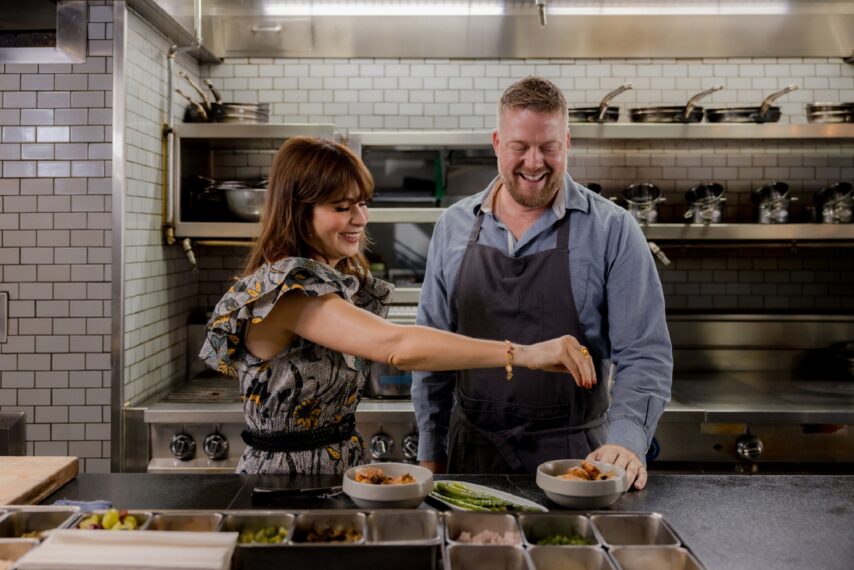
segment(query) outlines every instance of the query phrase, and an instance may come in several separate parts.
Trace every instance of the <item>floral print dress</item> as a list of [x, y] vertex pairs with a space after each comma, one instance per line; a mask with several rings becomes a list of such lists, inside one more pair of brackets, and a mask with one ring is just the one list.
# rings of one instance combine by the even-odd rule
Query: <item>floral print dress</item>
[[[246, 350], [244, 341], [247, 324], [260, 322], [268, 315], [280, 297], [291, 290], [310, 296], [320, 296], [334, 293], [362, 308], [382, 317], [386, 316], [393, 291], [392, 285], [368, 276], [361, 287], [357, 277], [341, 273], [325, 264], [305, 258], [286, 258], [263, 266], [253, 274], [237, 281], [218, 303], [207, 326], [207, 336], [199, 356], [213, 369], [238, 378], [246, 423], [250, 430], [265, 433], [304, 431], [336, 423], [347, 413], [354, 413], [362, 394], [370, 362], [320, 346], [298, 336], [278, 355], [269, 361], [256, 358]], [[349, 467], [364, 463], [364, 445], [361, 435], [355, 433], [350, 440], [310, 450], [291, 452], [269, 452], [247, 447], [238, 464], [237, 473], [307, 473], [340, 474]]]

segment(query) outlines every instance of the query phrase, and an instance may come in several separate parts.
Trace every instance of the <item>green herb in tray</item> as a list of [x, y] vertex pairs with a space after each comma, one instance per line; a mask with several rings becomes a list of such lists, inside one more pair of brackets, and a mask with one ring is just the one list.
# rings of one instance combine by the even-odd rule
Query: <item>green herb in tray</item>
[[549, 546], [560, 546], [575, 545], [579, 546], [592, 545], [596, 542], [576, 534], [565, 535], [561, 534], [554, 534], [556, 535], [551, 535], [542, 539], [537, 542], [538, 545]]
[[524, 512], [536, 512], [538, 509], [513, 503], [484, 492], [475, 491], [461, 482], [451, 481], [441, 481], [435, 483], [432, 495], [450, 504], [465, 510], [483, 512], [509, 512], [513, 511]]

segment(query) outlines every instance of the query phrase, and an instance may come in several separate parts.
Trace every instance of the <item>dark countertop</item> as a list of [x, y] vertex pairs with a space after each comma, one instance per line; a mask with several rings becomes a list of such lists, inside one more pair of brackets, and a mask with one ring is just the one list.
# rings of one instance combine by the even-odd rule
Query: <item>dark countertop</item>
[[[850, 570], [854, 556], [854, 475], [678, 475], [651, 473], [646, 490], [624, 494], [609, 510], [659, 512], [666, 519], [709, 570], [750, 568]], [[287, 487], [315, 487], [340, 483], [340, 477], [320, 476], [294, 478], [229, 475], [82, 474], [43, 502], [49, 504], [60, 498], [79, 500], [107, 499], [119, 508], [140, 509], [252, 509], [252, 489], [256, 486]], [[519, 495], [558, 510], [535, 485], [533, 476], [448, 476]], [[295, 509], [302, 508], [356, 508], [344, 495], [334, 499], [291, 499], [265, 508]]]

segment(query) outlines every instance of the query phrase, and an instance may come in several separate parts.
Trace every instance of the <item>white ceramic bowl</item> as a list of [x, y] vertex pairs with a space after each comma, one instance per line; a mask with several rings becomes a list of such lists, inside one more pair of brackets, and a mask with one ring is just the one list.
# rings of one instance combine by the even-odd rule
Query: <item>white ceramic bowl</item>
[[572, 459], [548, 461], [538, 466], [535, 482], [550, 499], [559, 505], [573, 509], [593, 509], [607, 507], [616, 501], [627, 489], [627, 477], [624, 469], [615, 465], [591, 461], [595, 465], [604, 473], [614, 472], [615, 477], [610, 479], [594, 481], [582, 481], [561, 479], [557, 476], [564, 474], [572, 467], [581, 466], [583, 460]]
[[[383, 508], [416, 508], [433, 489], [433, 475], [431, 471], [425, 468], [415, 465], [403, 463], [373, 463], [349, 469], [344, 474], [342, 486], [343, 491], [357, 506], [368, 509]], [[356, 471], [366, 467], [382, 469], [387, 476], [396, 477], [408, 473], [415, 479], [414, 483], [395, 485], [383, 485], [355, 482]]]

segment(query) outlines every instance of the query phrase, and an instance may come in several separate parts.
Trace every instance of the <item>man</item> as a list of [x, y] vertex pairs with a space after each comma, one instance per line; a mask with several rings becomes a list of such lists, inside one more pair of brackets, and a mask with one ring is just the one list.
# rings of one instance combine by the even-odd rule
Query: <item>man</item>
[[436, 472], [471, 473], [533, 473], [543, 461], [561, 458], [587, 458], [626, 467], [630, 484], [639, 489], [646, 485], [645, 454], [670, 394], [673, 355], [665, 320], [663, 292], [653, 260], [639, 226], [626, 211], [574, 182], [565, 169], [570, 139], [566, 102], [559, 88], [543, 78], [528, 77], [511, 85], [501, 96], [493, 138], [499, 174], [485, 190], [450, 207], [437, 222], [431, 242], [417, 323], [472, 336], [527, 344], [567, 334], [576, 338], [580, 357], [592, 359], [598, 381], [590, 389], [551, 373], [514, 370], [510, 381], [496, 369], [414, 374], [412, 393], [419, 430], [419, 461]]

